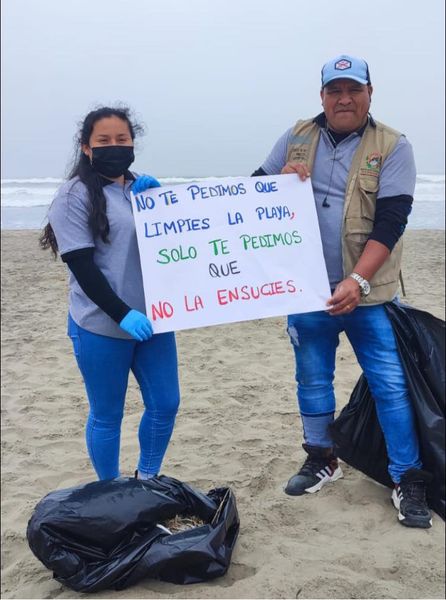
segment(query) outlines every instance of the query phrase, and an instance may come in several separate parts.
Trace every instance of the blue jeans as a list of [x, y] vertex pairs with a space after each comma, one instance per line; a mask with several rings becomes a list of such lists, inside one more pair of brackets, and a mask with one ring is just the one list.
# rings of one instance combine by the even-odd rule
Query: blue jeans
[[298, 405], [302, 416], [326, 416], [335, 412], [334, 378], [336, 350], [339, 343], [339, 333], [345, 331], [367, 380], [376, 405], [377, 414], [385, 439], [389, 460], [389, 472], [394, 482], [399, 482], [402, 474], [410, 468], [421, 468], [418, 442], [413, 411], [408, 393], [407, 386], [392, 327], [383, 305], [357, 307], [353, 312], [340, 316], [332, 316], [323, 311], [288, 316], [288, 332], [295, 352]]
[[99, 479], [109, 479], [119, 477], [120, 434], [129, 374], [132, 371], [140, 387], [145, 408], [139, 427], [140, 456], [137, 471], [152, 475], [158, 473], [172, 433], [179, 404], [179, 390], [175, 336], [171, 333], [158, 334], [144, 342], [108, 337], [92, 333], [78, 326], [69, 315], [68, 324], [68, 334], [72, 340], [78, 365], [84, 380], [90, 407], [86, 428], [86, 439], [89, 456]]

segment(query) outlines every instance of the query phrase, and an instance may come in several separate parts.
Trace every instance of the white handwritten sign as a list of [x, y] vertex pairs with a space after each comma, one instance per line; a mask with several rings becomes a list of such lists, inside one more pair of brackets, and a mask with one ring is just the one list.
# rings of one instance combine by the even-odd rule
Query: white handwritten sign
[[150, 189], [143, 193], [132, 196], [133, 209], [142, 268], [147, 316], [151, 319], [155, 333], [296, 313], [324, 310], [330, 293], [310, 180], [302, 183], [295, 174], [274, 176], [225, 178]]

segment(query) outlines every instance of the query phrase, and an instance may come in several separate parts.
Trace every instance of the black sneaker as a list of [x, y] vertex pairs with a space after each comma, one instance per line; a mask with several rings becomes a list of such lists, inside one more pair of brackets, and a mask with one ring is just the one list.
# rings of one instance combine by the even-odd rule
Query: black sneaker
[[392, 501], [395, 507], [398, 511], [398, 520], [404, 525], [408, 527], [429, 528], [432, 526], [432, 515], [427, 505], [426, 498], [426, 484], [432, 481], [432, 475], [424, 471], [417, 469], [410, 469], [402, 477], [400, 483], [396, 485], [392, 493]]
[[314, 493], [320, 490], [326, 483], [333, 482], [343, 477], [343, 473], [338, 464], [337, 458], [332, 454], [332, 449], [313, 446], [303, 444], [304, 449], [308, 455], [303, 465], [297, 474], [290, 478], [284, 490], [287, 495], [299, 496], [305, 493]]

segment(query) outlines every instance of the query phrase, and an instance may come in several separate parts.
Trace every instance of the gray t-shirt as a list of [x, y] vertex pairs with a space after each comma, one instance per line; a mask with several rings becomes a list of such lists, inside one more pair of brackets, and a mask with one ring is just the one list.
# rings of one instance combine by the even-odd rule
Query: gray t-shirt
[[[350, 166], [361, 139], [359, 133], [353, 133], [333, 147], [326, 130], [322, 128], [311, 176], [312, 185], [319, 223], [324, 256], [331, 288], [334, 289], [343, 278], [342, 253], [342, 227], [345, 192]], [[406, 194], [413, 196], [415, 187], [416, 169], [411, 145], [405, 137], [401, 136], [394, 149], [384, 162], [380, 172], [377, 199]], [[261, 167], [268, 175], [279, 174], [286, 163], [287, 150], [294, 126], [282, 135]], [[325, 198], [330, 207], [321, 206]]]
[[[130, 187], [133, 181], [126, 181], [124, 186], [118, 183], [111, 183], [103, 187], [110, 230], [108, 239], [109, 243], [105, 243], [98, 237], [94, 238], [89, 222], [89, 201], [86, 187], [77, 177], [61, 185], [49, 210], [49, 221], [55, 233], [60, 254], [84, 248], [94, 248], [94, 260], [116, 294], [131, 308], [145, 313], [145, 303], [139, 253], [130, 197]], [[74, 321], [81, 327], [93, 333], [124, 339], [133, 339], [127, 333], [92, 301], [85, 294], [70, 271], [69, 286], [69, 311]]]

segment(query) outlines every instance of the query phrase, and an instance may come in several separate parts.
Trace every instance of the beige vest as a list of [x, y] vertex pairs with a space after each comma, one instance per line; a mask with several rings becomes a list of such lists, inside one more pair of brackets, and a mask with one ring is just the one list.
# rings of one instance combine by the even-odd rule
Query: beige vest
[[[382, 165], [395, 146], [402, 134], [376, 121], [376, 128], [368, 124], [362, 136], [361, 141], [352, 161], [347, 181], [343, 216], [342, 249], [344, 278], [352, 272], [363, 251], [369, 235], [373, 229], [380, 170]], [[401, 237], [386, 261], [370, 281], [371, 291], [367, 297], [361, 299], [361, 304], [377, 304], [392, 300], [397, 292], [402, 253], [402, 241]], [[287, 162], [305, 162], [312, 169], [320, 134], [320, 126], [311, 120], [297, 121], [292, 134], [292, 143], [289, 144], [287, 152]]]

